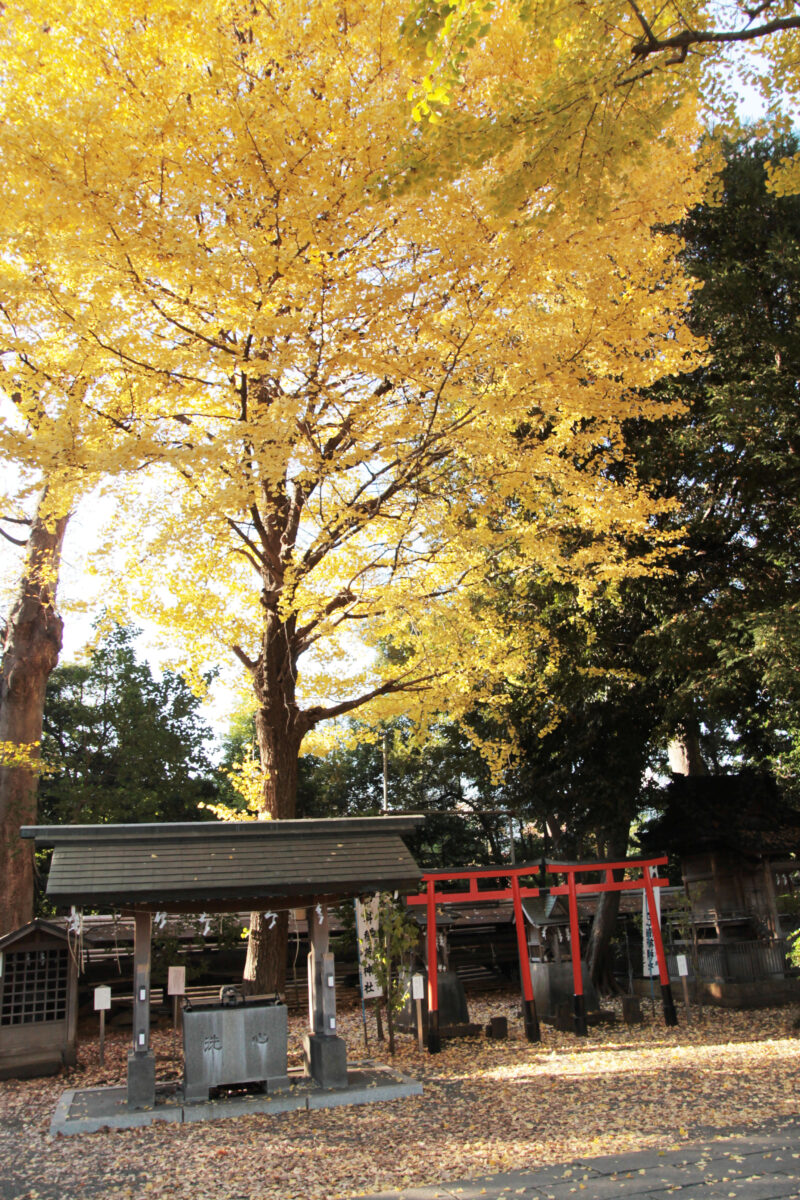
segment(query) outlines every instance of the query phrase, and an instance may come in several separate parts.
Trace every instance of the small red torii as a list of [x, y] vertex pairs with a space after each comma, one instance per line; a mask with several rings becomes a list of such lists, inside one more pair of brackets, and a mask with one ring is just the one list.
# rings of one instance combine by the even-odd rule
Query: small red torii
[[[522, 897], [536, 897], [543, 893], [568, 897], [574, 993], [573, 1009], [576, 1034], [586, 1036], [587, 1030], [581, 963], [577, 896], [642, 889], [646, 895], [655, 952], [658, 964], [665, 1024], [673, 1027], [677, 1021], [655, 900], [654, 889], [669, 886], [669, 880], [653, 873], [668, 861], [665, 855], [657, 858], [579, 863], [559, 863], [544, 860], [540, 863], [455, 870], [448, 869], [426, 872], [421, 878], [426, 892], [406, 897], [407, 905], [427, 907], [428, 985], [428, 1049], [431, 1054], [440, 1051], [436, 937], [436, 904], [462, 904], [493, 900], [513, 900], [523, 997], [523, 1011], [526, 1036], [531, 1043], [542, 1039], [535, 1006], [522, 907]], [[566, 882], [557, 886], [543, 887], [521, 884], [524, 877], [566, 874]], [[468, 879], [469, 890], [450, 892], [437, 891], [437, 884]], [[604, 881], [596, 883], [580, 883], [575, 879], [579, 873], [605, 872]], [[503, 888], [478, 888], [478, 879], [508, 879], [511, 885]], [[615, 879], [614, 872], [623, 870], [639, 872], [631, 878]]]

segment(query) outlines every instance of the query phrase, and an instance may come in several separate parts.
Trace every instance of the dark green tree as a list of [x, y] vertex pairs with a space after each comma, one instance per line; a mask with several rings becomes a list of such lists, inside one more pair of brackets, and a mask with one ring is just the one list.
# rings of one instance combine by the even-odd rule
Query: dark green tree
[[427, 867], [456, 866], [476, 862], [502, 862], [508, 859], [510, 845], [502, 817], [498, 812], [488, 766], [464, 732], [450, 723], [441, 723], [428, 730], [425, 739], [417, 737], [408, 720], [398, 719], [348, 749], [335, 750], [323, 760], [309, 756], [302, 758], [298, 797], [304, 815], [354, 815], [358, 813], [380, 814], [384, 801], [384, 768], [386, 775], [386, 802], [388, 810], [426, 813], [425, 825], [408, 842], [419, 863]]
[[666, 425], [629, 429], [641, 475], [678, 504], [672, 522], [682, 535], [683, 549], [673, 562], [674, 574], [661, 584], [646, 586], [658, 686], [666, 698], [666, 725], [689, 733], [701, 729], [707, 765], [716, 771], [730, 764], [777, 768], [788, 784], [796, 776], [800, 702], [800, 428], [797, 417], [800, 383], [800, 196], [775, 197], [766, 190], [764, 166], [798, 150], [795, 137], [775, 141], [750, 138], [724, 147], [724, 164], [714, 199], [694, 210], [683, 225], [685, 266], [696, 283], [687, 317], [692, 330], [708, 342], [708, 360], [699, 370], [659, 385], [665, 396], [684, 400], [686, 412]]
[[[427, 731], [425, 738], [417, 736], [409, 721], [399, 718], [374, 731], [354, 721], [348, 722], [346, 739], [326, 756], [302, 755], [299, 761], [297, 815], [302, 818], [378, 815], [384, 810], [384, 771], [386, 782], [385, 806], [392, 812], [417, 812], [427, 814], [423, 828], [408, 841], [417, 861], [424, 867], [508, 861], [511, 849], [507, 818], [498, 809], [488, 764], [468, 736], [454, 724], [444, 722]], [[236, 714], [223, 744], [222, 774], [253, 756], [254, 726], [250, 713]], [[245, 810], [245, 802], [225, 777], [222, 787], [224, 803], [234, 810]]]
[[[800, 197], [775, 197], [766, 191], [764, 164], [795, 152], [797, 142], [748, 140], [724, 146], [724, 164], [713, 199], [695, 209], [682, 226], [685, 268], [696, 282], [685, 317], [693, 331], [707, 341], [708, 355], [701, 369], [658, 384], [658, 396], [683, 402], [683, 412], [655, 425], [631, 421], [626, 429], [630, 458], [643, 482], [675, 505], [662, 524], [678, 541], [667, 575], [630, 579], [598, 593], [587, 611], [571, 585], [551, 579], [497, 580], [498, 601], [528, 647], [529, 678], [508, 691], [519, 754], [497, 797], [538, 826], [542, 848], [552, 856], [623, 857], [636, 814], [659, 803], [659, 788], [645, 783], [648, 768], [665, 771], [665, 744], [678, 734], [696, 765], [718, 772], [743, 767], [778, 770], [786, 788], [796, 785], [800, 733], [800, 426], [797, 419], [800, 386]], [[616, 899], [600, 904], [587, 951], [595, 981], [608, 982], [604, 956], [616, 914]]]
[[216, 800], [218, 783], [208, 750], [212, 732], [199, 711], [200, 702], [182, 678], [168, 670], [156, 678], [149, 665], [136, 659], [134, 630], [116, 627], [93, 649], [86, 664], [67, 664], [54, 670], [47, 686], [42, 752], [49, 769], [40, 783], [40, 821], [51, 823], [88, 823], [203, 820], [211, 816], [198, 805]]

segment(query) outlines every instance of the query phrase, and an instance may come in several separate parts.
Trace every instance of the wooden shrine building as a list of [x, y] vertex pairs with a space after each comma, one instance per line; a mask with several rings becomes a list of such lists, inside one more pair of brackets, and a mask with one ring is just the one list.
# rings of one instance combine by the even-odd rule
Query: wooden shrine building
[[51, 922], [37, 919], [0, 938], [0, 1079], [54, 1074], [64, 1066], [74, 1065], [76, 1060], [77, 995], [77, 961], [71, 950], [68, 933]]
[[21, 835], [54, 850], [46, 892], [53, 904], [131, 911], [135, 918], [133, 1046], [128, 1059], [128, 1105], [133, 1108], [151, 1107], [155, 1100], [155, 1061], [150, 1045], [150, 970], [152, 917], [155, 912], [211, 913], [251, 909], [274, 912], [302, 908], [307, 909], [311, 947], [309, 958], [309, 1032], [304, 1044], [307, 1071], [323, 1088], [347, 1085], [345, 1043], [336, 1033], [333, 957], [329, 949], [328, 906], [349, 898], [386, 890], [416, 890], [422, 874], [402, 839], [423, 823], [415, 814], [372, 818], [45, 827], [22, 827]]

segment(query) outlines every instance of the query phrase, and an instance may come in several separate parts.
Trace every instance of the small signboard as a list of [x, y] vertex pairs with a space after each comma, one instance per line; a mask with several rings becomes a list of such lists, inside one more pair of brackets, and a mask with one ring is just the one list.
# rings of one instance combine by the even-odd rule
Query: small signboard
[[412, 999], [417, 1000], [422, 1000], [424, 997], [424, 975], [417, 973], [412, 976]]
[[[643, 888], [643, 975], [647, 978], [651, 978], [659, 974], [658, 962], [653, 935], [650, 910], [647, 897], [647, 892]], [[660, 893], [658, 889], [653, 889], [653, 893], [655, 912], [655, 920], [660, 923]], [[656, 869], [651, 867], [644, 869], [650, 871], [652, 877], [656, 874]]]
[[689, 973], [688, 966], [687, 955], [676, 955], [677, 969], [680, 977], [687, 977]]
[[186, 966], [170, 966], [168, 969], [168, 982], [167, 987], [168, 995], [177, 996], [181, 996], [185, 994], [186, 980]]
[[356, 927], [358, 947], [359, 968], [362, 996], [364, 1000], [381, 997], [383, 993], [382, 988], [370, 966], [377, 951], [376, 941], [378, 928], [379, 895], [375, 894], [366, 904], [357, 898], [355, 904]]

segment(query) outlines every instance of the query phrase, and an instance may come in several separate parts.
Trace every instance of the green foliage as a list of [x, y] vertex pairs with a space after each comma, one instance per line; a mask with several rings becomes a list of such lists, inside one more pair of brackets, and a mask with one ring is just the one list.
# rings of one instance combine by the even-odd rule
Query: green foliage
[[209, 931], [209, 921], [219, 950], [231, 950], [241, 947], [241, 928], [236, 918], [226, 914], [215, 914], [210, 918], [203, 916], [182, 918], [184, 934], [187, 926], [192, 927], [192, 935], [190, 940], [174, 931], [161, 927], [157, 919], [154, 926], [152, 940], [151, 973], [153, 983], [162, 986], [166, 995], [169, 966], [185, 965], [187, 982], [200, 978], [210, 970], [215, 953], [205, 952], [206, 936]]
[[44, 717], [43, 755], [49, 767], [40, 784], [40, 820], [55, 823], [125, 823], [207, 819], [199, 804], [216, 798], [217, 784], [207, 747], [212, 732], [200, 715], [198, 699], [180, 677], [168, 671], [156, 679], [148, 664], [137, 661], [132, 629], [115, 628], [96, 645], [86, 664], [68, 664], [55, 669], [48, 684]]
[[787, 956], [787, 960], [791, 966], [800, 968], [800, 929], [789, 935], [790, 948]]
[[[430, 728], [424, 738], [416, 734], [409, 720], [401, 717], [381, 724], [378, 733], [352, 720], [345, 727], [345, 740], [326, 755], [303, 754], [299, 761], [297, 816], [303, 818], [338, 817], [381, 814], [384, 801], [384, 738], [386, 751], [386, 794], [388, 810], [424, 813], [428, 815], [423, 828], [408, 839], [410, 849], [422, 867], [508, 861], [509, 854], [508, 821], [498, 812], [495, 789], [487, 763], [465, 732], [454, 724], [442, 722]], [[254, 719], [249, 710], [235, 715], [223, 744], [220, 798], [234, 810], [243, 809], [243, 799], [231, 786], [226, 774], [256, 755]]]
[[748, 768], [775, 771], [786, 791], [796, 787], [800, 734], [800, 571], [800, 475], [798, 471], [797, 405], [800, 356], [800, 196], [775, 197], [766, 190], [764, 165], [796, 151], [796, 140], [744, 141], [724, 147], [724, 164], [714, 196], [693, 210], [681, 226], [686, 269], [695, 281], [686, 316], [692, 332], [706, 340], [709, 352], [702, 368], [657, 384], [651, 396], [685, 404], [683, 413], [661, 422], [628, 421], [624, 433], [639, 476], [673, 506], [657, 523], [677, 540], [668, 573], [628, 580], [598, 593], [588, 608], [574, 586], [545, 576], [497, 580], [498, 603], [506, 606], [507, 620], [518, 624], [530, 669], [514, 686], [513, 721], [520, 752], [503, 785], [502, 802], [546, 823], [566, 854], [603, 853], [609, 830], [660, 800], [658, 788], [641, 786], [644, 771], [664, 773], [663, 746], [679, 728], [699, 729], [703, 754], [712, 772]]
[[497, 796], [498, 802], [532, 821], [545, 836], [528, 849], [527, 858], [544, 853], [560, 857], [600, 857], [625, 853], [631, 821], [648, 799], [642, 780], [654, 749], [661, 699], [651, 680], [651, 663], [641, 636], [646, 623], [641, 604], [642, 581], [597, 596], [587, 611], [575, 587], [542, 576], [517, 587], [514, 612], [507, 619], [519, 621], [529, 669], [525, 676], [510, 684], [512, 728], [518, 750]]
[[418, 737], [409, 721], [401, 717], [382, 725], [379, 736], [353, 723], [347, 745], [334, 749], [324, 758], [308, 755], [301, 757], [298, 790], [298, 815], [306, 816], [378, 815], [383, 809], [384, 738], [386, 753], [386, 794], [388, 810], [427, 813], [425, 825], [407, 841], [420, 866], [431, 867], [492, 861], [501, 862], [508, 859], [507, 824], [498, 813], [489, 766], [464, 731], [445, 721], [430, 728], [425, 738]]
[[796, 152], [796, 138], [773, 141], [749, 139], [724, 147], [724, 163], [715, 200], [695, 208], [680, 228], [686, 242], [685, 265], [697, 283], [686, 318], [692, 331], [708, 341], [707, 363], [692, 373], [658, 385], [655, 392], [686, 403], [686, 415], [663, 426], [629, 427], [641, 475], [678, 504], [671, 522], [684, 538], [671, 578], [648, 588], [658, 687], [669, 698], [666, 719], [674, 724], [693, 718], [704, 721], [707, 733], [717, 733], [717, 746], [707, 737], [706, 746], [711, 761], [776, 768], [787, 783], [796, 773], [800, 704], [797, 667], [800, 662], [800, 475], [798, 467], [797, 383], [800, 369], [800, 196], [775, 197], [766, 191], [764, 165]]

